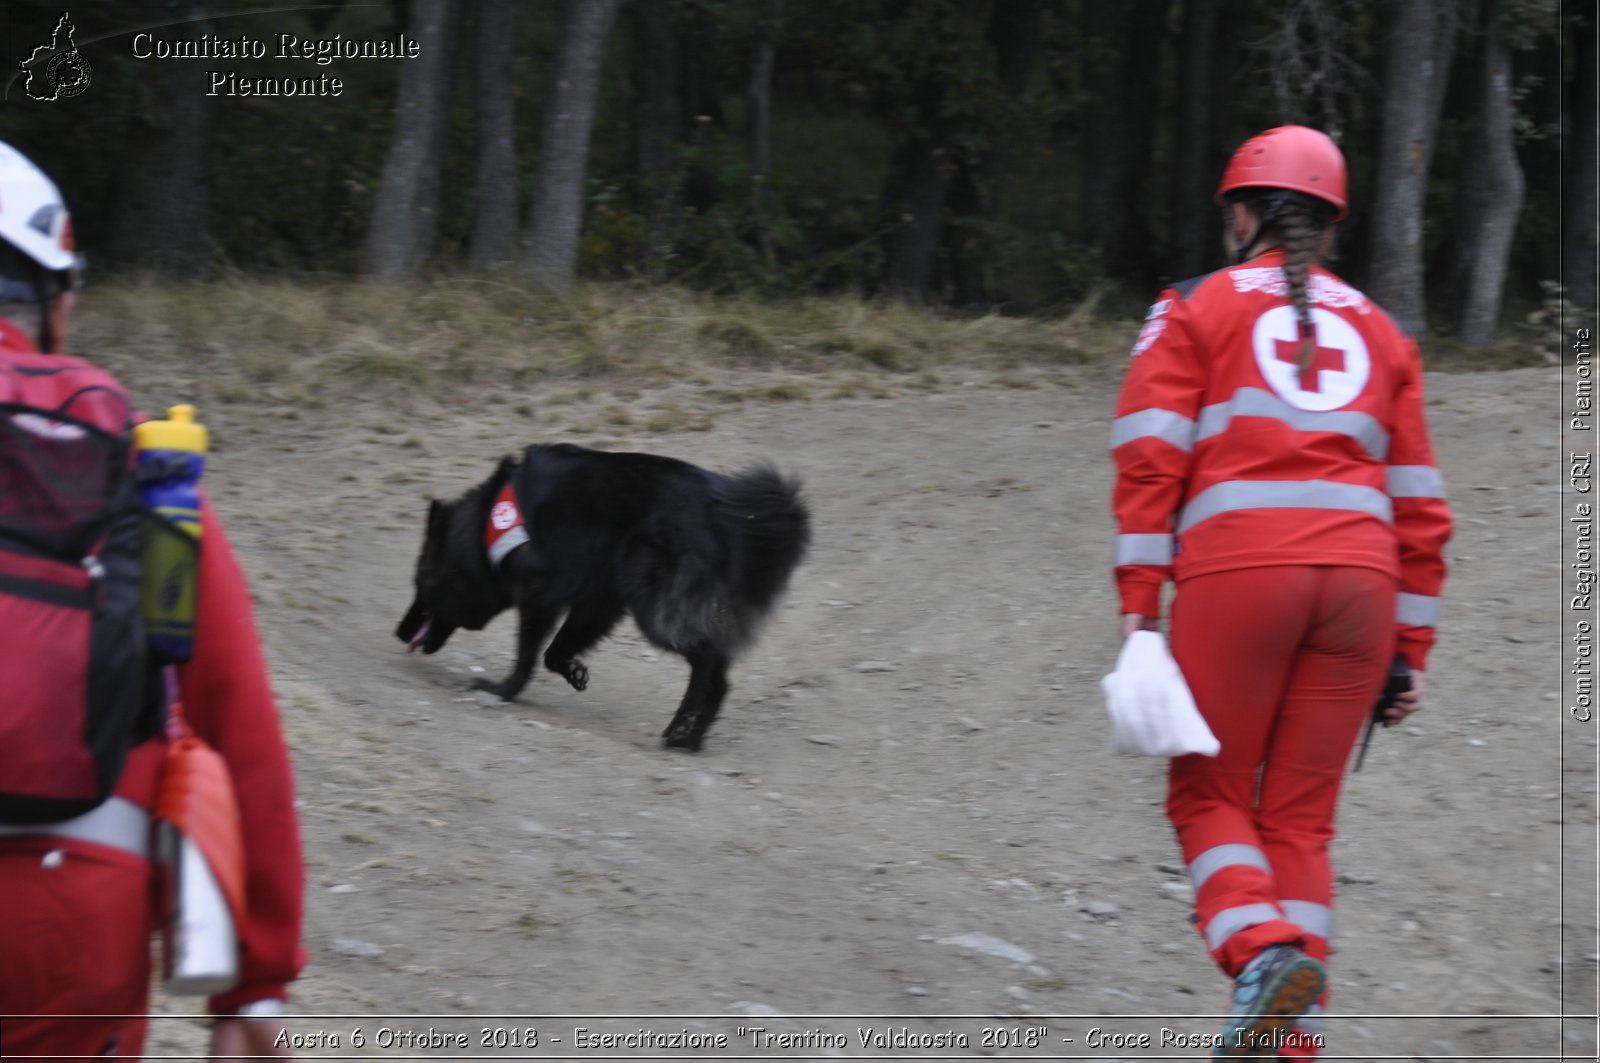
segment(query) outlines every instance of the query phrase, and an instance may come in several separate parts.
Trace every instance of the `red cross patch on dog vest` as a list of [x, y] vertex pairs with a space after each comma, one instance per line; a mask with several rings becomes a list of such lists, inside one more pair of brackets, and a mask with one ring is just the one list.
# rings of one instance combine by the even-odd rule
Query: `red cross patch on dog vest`
[[491, 508], [485, 532], [485, 545], [491, 565], [498, 565], [515, 548], [529, 541], [524, 519], [516, 500], [512, 483], [508, 480], [502, 487]]

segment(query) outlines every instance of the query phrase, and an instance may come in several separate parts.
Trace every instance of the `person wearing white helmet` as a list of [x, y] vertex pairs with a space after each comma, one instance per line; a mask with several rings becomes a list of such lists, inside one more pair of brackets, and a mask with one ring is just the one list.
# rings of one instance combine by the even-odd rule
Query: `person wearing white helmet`
[[55, 353], [65, 348], [74, 292], [82, 269], [82, 260], [75, 250], [70, 216], [55, 184], [27, 158], [11, 146], [0, 141], [0, 237], [6, 246], [0, 248], [0, 314], [18, 324], [31, 325], [40, 350]]
[[[101, 581], [100, 607], [122, 590], [99, 532], [81, 566], [57, 560], [78, 546], [67, 520], [49, 524], [55, 482], [39, 488], [40, 477], [72, 484], [120, 481], [106, 467], [126, 468], [133, 415], [121, 386], [106, 372], [64, 352], [82, 267], [66, 206], [55, 183], [14, 147], [0, 142], [0, 623], [35, 628], [31, 644], [10, 627], [0, 655], [0, 797], [12, 800], [36, 755], [30, 742], [58, 743], [58, 734], [27, 730], [30, 720], [87, 720], [105, 704], [136, 704], [136, 723], [119, 733], [120, 769], [105, 772], [90, 811], [64, 818], [48, 814], [0, 816], [0, 1009], [5, 1054], [59, 1058], [141, 1058], [147, 1031], [156, 882], [149, 827], [167, 743], [162, 701], [151, 682], [129, 684], [118, 676], [148, 672], [140, 635], [127, 636], [135, 671], [103, 668], [109, 656], [63, 613], [84, 608], [40, 577], [68, 569]], [[236, 984], [210, 998], [213, 1058], [289, 1057], [281, 1016], [288, 989], [306, 960], [300, 941], [304, 879], [290, 763], [252, 615], [251, 595], [221, 524], [202, 493], [194, 653], [177, 671], [177, 692], [189, 730], [219, 752], [234, 780], [244, 841], [242, 910], [235, 924], [240, 956]], [[65, 468], [39, 462], [49, 443], [94, 437], [86, 423], [113, 442]], [[37, 663], [84, 642], [91, 644], [74, 675]], [[50, 625], [26, 623], [52, 608]]]

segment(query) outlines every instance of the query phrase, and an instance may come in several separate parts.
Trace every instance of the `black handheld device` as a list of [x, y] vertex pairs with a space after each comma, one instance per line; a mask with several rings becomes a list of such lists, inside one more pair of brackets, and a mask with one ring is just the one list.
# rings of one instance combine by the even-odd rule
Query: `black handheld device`
[[1397, 654], [1392, 663], [1384, 686], [1375, 705], [1363, 739], [1354, 770], [1359, 772], [1375, 728], [1380, 724], [1386, 728], [1392, 725], [1385, 715], [1399, 695], [1412, 689], [1411, 669], [1403, 656]]

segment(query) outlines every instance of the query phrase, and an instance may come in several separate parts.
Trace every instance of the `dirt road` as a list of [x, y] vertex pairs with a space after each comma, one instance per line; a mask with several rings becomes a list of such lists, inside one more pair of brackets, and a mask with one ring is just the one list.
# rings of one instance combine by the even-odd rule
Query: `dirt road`
[[[514, 621], [459, 635], [435, 658], [407, 657], [391, 632], [406, 604], [425, 497], [451, 496], [487, 475], [499, 454], [560, 437], [541, 411], [435, 409], [403, 423], [377, 407], [310, 416], [240, 406], [207, 411], [220, 445], [207, 476], [253, 580], [296, 760], [309, 869], [307, 943], [314, 960], [295, 996], [295, 1012], [416, 1016], [600, 1014], [755, 1016], [771, 1030], [853, 1029], [864, 1023], [816, 1015], [925, 1016], [876, 1025], [945, 1029], [947, 1013], [1012, 1019], [1076, 1038], [1054, 1051], [1071, 1058], [1181, 1057], [1086, 1043], [1089, 1029], [1212, 1031], [1227, 990], [1188, 923], [1188, 886], [1162, 810], [1163, 764], [1112, 755], [1098, 684], [1116, 652], [1106, 447], [1114, 374], [1086, 369], [1075, 387], [949, 386], [894, 398], [734, 406], [679, 434], [604, 433], [606, 444], [652, 449], [724, 469], [768, 457], [806, 481], [816, 546], [766, 635], [736, 668], [727, 708], [697, 757], [657, 748], [686, 672], [627, 630], [592, 654], [586, 693], [542, 672], [516, 705], [484, 705], [464, 690], [475, 674], [508, 668]], [[1560, 700], [1560, 480], [1555, 370], [1430, 376], [1431, 417], [1458, 524], [1429, 708], [1408, 727], [1379, 735], [1342, 803], [1335, 991], [1327, 1057], [1475, 1059], [1594, 1052], [1593, 1024], [1485, 1017], [1559, 1014], [1564, 971], [1570, 1007], [1588, 1011], [1594, 999], [1594, 732], [1566, 720]], [[173, 1019], [159, 1026], [151, 1051], [194, 1042], [190, 1023]], [[726, 1029], [729, 1021], [659, 1019], [659, 1028]], [[304, 1020], [304, 1033], [348, 1031], [352, 1020]], [[1042, 1019], [1129, 1013], [1149, 1020]]]

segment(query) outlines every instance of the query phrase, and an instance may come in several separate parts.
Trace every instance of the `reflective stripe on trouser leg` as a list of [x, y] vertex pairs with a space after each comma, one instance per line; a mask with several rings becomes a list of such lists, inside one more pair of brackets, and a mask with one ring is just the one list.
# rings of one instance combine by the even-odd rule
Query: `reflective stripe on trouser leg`
[[[1215, 961], [1231, 978], [1267, 944], [1299, 942], [1301, 932], [1281, 915], [1276, 884], [1255, 823], [1254, 803], [1259, 767], [1271, 731], [1273, 710], [1287, 681], [1299, 620], [1297, 584], [1306, 580], [1300, 568], [1224, 572], [1180, 582], [1172, 610], [1172, 651], [1188, 681], [1199, 709], [1223, 747], [1217, 757], [1179, 756], [1171, 762], [1166, 806], [1195, 883], [1195, 917]], [[1244, 919], [1219, 917], [1228, 910], [1256, 913]], [[1252, 603], [1249, 612], [1238, 603]]]
[[[1288, 918], [1305, 930], [1305, 952], [1328, 965], [1334, 924], [1333, 872], [1328, 857], [1340, 785], [1352, 749], [1376, 696], [1385, 662], [1392, 652], [1392, 628], [1383, 621], [1394, 600], [1394, 587], [1374, 573], [1363, 576], [1333, 571], [1323, 588], [1319, 622], [1308, 635], [1309, 648], [1291, 677], [1274, 741], [1278, 747], [1263, 776], [1258, 811], [1258, 824]], [[1330, 997], [1326, 986], [1316, 1009], [1295, 1027], [1296, 1037], [1282, 1048], [1280, 1058], [1302, 1060], [1316, 1059], [1322, 1038], [1320, 1016]]]
[[1269, 903], [1256, 903], [1223, 909], [1212, 914], [1210, 918], [1203, 921], [1201, 928], [1211, 950], [1221, 949], [1229, 940], [1242, 931], [1264, 924], [1283, 920], [1284, 916], [1278, 907]]
[[[1328, 968], [1334, 920], [1333, 908], [1327, 905], [1304, 900], [1286, 899], [1281, 902], [1288, 918], [1305, 931], [1304, 951]], [[1308, 1060], [1317, 1058], [1319, 1049], [1325, 1042], [1322, 1017], [1328, 1004], [1330, 989], [1326, 982], [1317, 1004], [1293, 1026], [1293, 1038], [1280, 1050], [1280, 1058], [1294, 1060]]]
[[1333, 911], [1330, 906], [1313, 902], [1290, 899], [1285, 899], [1280, 903], [1287, 918], [1298, 926], [1309, 936], [1315, 936], [1326, 941], [1331, 939], [1333, 923]]
[[[1173, 608], [1172, 650], [1223, 752], [1216, 758], [1182, 757], [1172, 760], [1167, 809], [1196, 878], [1196, 914], [1203, 927], [1222, 911], [1263, 904], [1279, 907], [1284, 898], [1331, 905], [1331, 875], [1325, 856], [1344, 763], [1383, 676], [1382, 651], [1374, 668], [1371, 641], [1392, 642], [1395, 579], [1375, 570], [1304, 566], [1276, 566], [1216, 573], [1181, 581]], [[1294, 943], [1314, 954], [1326, 946], [1289, 917], [1277, 917], [1206, 935], [1215, 960], [1231, 976], [1268, 944]], [[1253, 848], [1266, 854], [1270, 873], [1250, 859], [1233, 861]]]
[[1197, 921], [1210, 949], [1214, 951], [1220, 948], [1239, 931], [1284, 918], [1285, 914], [1279, 906], [1265, 900], [1215, 910], [1210, 903], [1204, 906], [1210, 915], [1199, 915], [1201, 891], [1205, 889], [1208, 900], [1219, 895], [1236, 897], [1241, 891], [1268, 895], [1272, 891], [1271, 868], [1265, 853], [1256, 846], [1242, 843], [1224, 843], [1205, 850], [1188, 862], [1188, 871], [1197, 901]]
[[1271, 866], [1264, 852], [1256, 846], [1237, 843], [1231, 843], [1215, 846], [1202, 852], [1187, 864], [1192, 887], [1197, 891], [1217, 873], [1225, 868], [1237, 866], [1253, 867], [1267, 874], [1271, 875]]
[[1211, 758], [1185, 757], [1173, 759], [1167, 808], [1186, 858], [1195, 892], [1195, 921], [1215, 959], [1231, 977], [1265, 944], [1299, 941], [1300, 931], [1285, 918], [1277, 902], [1277, 891], [1269, 861], [1258, 843], [1248, 803], [1254, 780], [1250, 773], [1216, 772], [1206, 765], [1190, 769], [1185, 764]]
[[[1305, 900], [1285, 899], [1282, 904], [1288, 918], [1302, 928], [1306, 934], [1303, 949], [1308, 955], [1322, 963], [1326, 969], [1330, 967], [1331, 941], [1334, 924], [1334, 911], [1330, 905]], [[1317, 1003], [1292, 1027], [1290, 1037], [1280, 1050], [1280, 1058], [1287, 1060], [1312, 1060], [1318, 1058], [1320, 1050], [1326, 1046], [1326, 1033], [1323, 1018], [1329, 1003], [1330, 987], [1326, 983]]]

